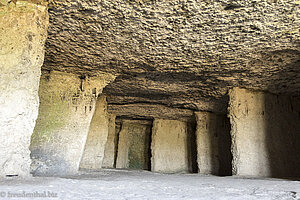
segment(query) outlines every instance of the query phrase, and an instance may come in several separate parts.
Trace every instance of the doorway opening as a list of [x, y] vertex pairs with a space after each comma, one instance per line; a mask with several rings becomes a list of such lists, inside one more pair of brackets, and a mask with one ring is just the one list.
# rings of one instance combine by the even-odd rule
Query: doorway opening
[[152, 125], [152, 120], [138, 119], [127, 119], [116, 117], [116, 136], [115, 165], [113, 165], [117, 168], [126, 169], [130, 169], [151, 170], [151, 147]]

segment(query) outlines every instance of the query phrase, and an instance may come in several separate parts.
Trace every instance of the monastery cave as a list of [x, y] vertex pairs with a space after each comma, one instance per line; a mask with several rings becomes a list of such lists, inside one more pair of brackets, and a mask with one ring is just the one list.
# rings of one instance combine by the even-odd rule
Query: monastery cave
[[[132, 173], [131, 178], [137, 173], [145, 173], [149, 176], [183, 177], [200, 180], [204, 177], [236, 179], [279, 180], [300, 186], [300, 1], [290, 0], [103, 0], [96, 1], [86, 0], [0, 0], [0, 176], [2, 180], [39, 180], [45, 177], [67, 177], [88, 176], [92, 180], [101, 177], [98, 173]], [[289, 194], [296, 200], [300, 194], [295, 191]], [[163, 199], [167, 196], [151, 196], [155, 199]]]

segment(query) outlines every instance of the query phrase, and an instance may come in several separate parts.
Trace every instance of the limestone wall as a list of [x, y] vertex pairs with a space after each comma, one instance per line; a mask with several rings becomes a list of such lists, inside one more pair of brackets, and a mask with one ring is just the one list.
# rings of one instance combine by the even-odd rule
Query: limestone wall
[[155, 119], [153, 123], [152, 134], [152, 139], [151, 148], [152, 152], [151, 165], [151, 171], [158, 172], [164, 172], [169, 173], [174, 172], [189, 171], [188, 158], [187, 135], [187, 124], [188, 123], [176, 120], [171, 120]]
[[267, 93], [235, 88], [229, 92], [230, 99], [229, 110], [229, 114], [231, 125], [233, 164], [233, 174], [240, 175], [262, 176], [283, 177], [300, 177], [300, 161], [299, 157], [300, 153], [300, 119], [299, 115], [300, 111], [300, 99], [286, 96], [279, 96]]
[[102, 164], [104, 157], [104, 152], [107, 141], [109, 130], [109, 117], [107, 111], [107, 106], [106, 97], [104, 96], [100, 96], [97, 100], [95, 111], [91, 122], [90, 125], [89, 131], [84, 150], [80, 165], [80, 169], [98, 169], [102, 168]]
[[143, 169], [149, 169], [150, 155], [150, 151], [151, 125], [151, 121], [139, 120], [122, 120], [121, 130], [119, 134], [118, 153], [117, 157], [116, 168], [122, 168]]
[[114, 114], [109, 114], [108, 117], [108, 134], [107, 141], [105, 146], [104, 157], [102, 164], [102, 167], [105, 168], [113, 168], [114, 166], [115, 156], [116, 148], [115, 150], [116, 144], [116, 136], [117, 138], [115, 119], [116, 119], [116, 115]]
[[94, 113], [95, 109], [96, 98], [102, 90], [113, 78], [112, 76], [103, 74], [92, 78], [79, 78], [77, 75], [54, 71], [48, 72], [44, 71], [42, 75], [39, 91], [40, 101], [39, 114], [34, 132], [31, 139], [31, 155], [34, 162], [32, 165], [32, 172], [37, 175], [59, 175], [72, 174], [77, 172], [86, 141], [92, 117]]
[[0, 5], [0, 98], [0, 177], [7, 175], [29, 176], [31, 159], [29, 148], [31, 135], [33, 131], [38, 113], [39, 98], [38, 97], [38, 91], [41, 69], [44, 58], [44, 45], [47, 34], [48, 19], [48, 15], [46, 6], [20, 1], [15, 3], [1, 0]]
[[205, 174], [224, 175], [230, 175], [231, 168], [230, 161], [231, 163], [230, 146], [230, 130], [226, 122], [226, 116], [218, 114], [207, 112], [195, 112], [197, 124], [196, 134], [197, 142], [197, 157], [198, 163], [199, 173]]

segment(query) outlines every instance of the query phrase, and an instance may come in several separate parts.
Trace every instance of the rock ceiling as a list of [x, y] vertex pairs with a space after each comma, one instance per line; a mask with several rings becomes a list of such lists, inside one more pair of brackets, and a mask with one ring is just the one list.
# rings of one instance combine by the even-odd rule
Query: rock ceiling
[[83, 75], [94, 76], [101, 72], [107, 72], [117, 75], [117, 79], [103, 90], [108, 96], [108, 102], [112, 105], [145, 104], [162, 105], [170, 107], [222, 112], [226, 110], [227, 95], [228, 88], [235, 86], [265, 90], [276, 93], [300, 95], [300, 1], [292, 0], [248, 0], [238, 1], [216, 0], [101, 0], [97, 1], [79, 0], [66, 1], [56, 0], [49, 5], [50, 23], [46, 48], [45, 62], [42, 69], [66, 71]]

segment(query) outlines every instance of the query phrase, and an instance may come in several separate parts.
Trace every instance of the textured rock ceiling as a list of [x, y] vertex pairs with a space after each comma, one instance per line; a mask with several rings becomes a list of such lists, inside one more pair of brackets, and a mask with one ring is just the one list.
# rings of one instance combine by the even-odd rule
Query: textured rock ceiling
[[108, 96], [108, 100], [111, 105], [118, 105], [140, 103], [149, 103], [196, 110], [205, 110], [221, 112], [225, 111], [227, 99], [226, 94], [229, 87], [238, 86], [248, 88], [267, 90], [274, 93], [300, 95], [300, 1], [292, 0], [245, 0], [241, 1], [209, 0], [104, 0], [95, 1], [81, 0], [64, 1], [56, 0], [50, 6], [49, 12], [50, 18], [49, 34], [46, 46], [46, 55], [43, 69], [64, 71], [91, 76], [96, 75], [99, 71], [112, 73], [118, 75], [115, 81], [103, 90]]

